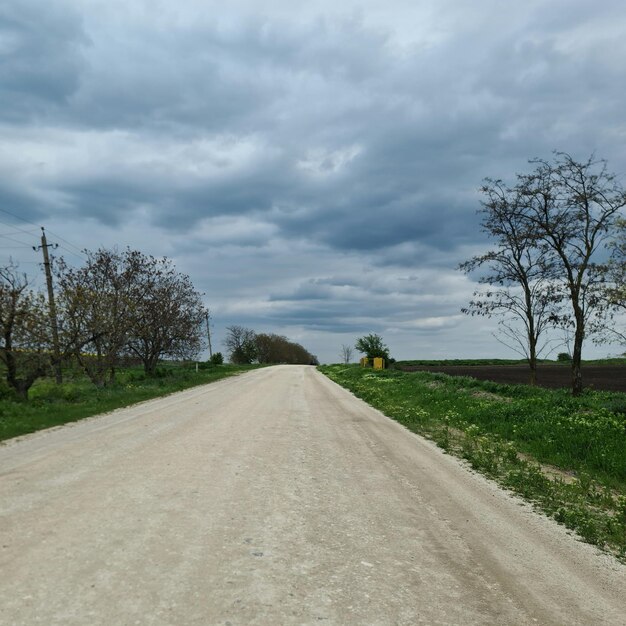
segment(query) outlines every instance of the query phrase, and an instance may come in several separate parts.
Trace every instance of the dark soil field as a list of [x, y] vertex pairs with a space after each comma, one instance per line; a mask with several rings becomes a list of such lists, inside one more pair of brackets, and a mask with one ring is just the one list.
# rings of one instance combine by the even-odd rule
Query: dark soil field
[[[405, 371], [420, 371], [439, 372], [454, 376], [467, 376], [482, 380], [487, 380], [507, 384], [528, 384], [529, 378], [529, 369], [527, 365], [476, 365], [468, 366], [446, 365], [429, 366], [421, 365], [398, 365], [398, 369]], [[591, 389], [609, 391], [626, 392], [626, 365], [583, 365], [582, 373], [584, 386]], [[569, 387], [571, 383], [571, 368], [565, 365], [540, 364], [538, 368], [538, 384], [544, 387], [553, 388]]]

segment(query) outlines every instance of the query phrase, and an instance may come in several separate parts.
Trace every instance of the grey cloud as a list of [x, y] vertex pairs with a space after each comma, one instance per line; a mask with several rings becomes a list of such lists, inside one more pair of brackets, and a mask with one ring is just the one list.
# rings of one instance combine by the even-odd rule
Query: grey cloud
[[[22, 219], [16, 223], [23, 227], [21, 220], [27, 220], [31, 222], [39, 223], [48, 215], [45, 208], [36, 196], [19, 187], [12, 185], [7, 181], [0, 181], [0, 207]], [[0, 213], [0, 220], [11, 223], [15, 222], [14, 218], [4, 213]]]
[[[494, 1], [477, 6], [451, 0], [430, 3], [432, 29], [406, 23], [407, 6], [372, 2], [386, 17], [379, 27], [365, 8], [358, 19], [328, 2], [307, 4], [296, 11], [285, 2], [279, 16], [244, 3], [224, 3], [214, 15], [214, 3], [162, 4], [171, 21], [138, 2], [136, 12], [113, 0], [95, 11], [88, 4], [7, 2], [0, 11], [0, 94], [4, 104], [0, 117], [17, 134], [21, 126], [51, 128], [68, 139], [46, 140], [60, 156], [47, 176], [31, 168], [20, 177], [20, 162], [32, 165], [32, 137], [0, 164], [0, 193], [30, 219], [56, 215], [76, 224], [77, 238], [86, 218], [121, 234], [132, 220], [142, 219], [183, 256], [210, 287], [234, 300], [250, 298], [250, 313], [239, 312], [242, 321], [346, 333], [395, 328], [400, 333], [444, 333], [444, 328], [409, 326], [417, 318], [451, 317], [458, 312], [458, 284], [444, 281], [436, 294], [424, 278], [385, 285], [366, 271], [392, 272], [404, 268], [451, 270], [466, 252], [487, 243], [478, 226], [479, 187], [484, 176], [507, 178], [527, 167], [526, 160], [561, 148], [583, 158], [594, 150], [617, 172], [625, 172], [623, 111], [626, 98], [626, 22], [621, 1], [613, 0], [594, 5], [584, 0], [549, 0], [506, 6]], [[81, 168], [62, 167], [63, 146], [84, 132]], [[206, 150], [194, 148], [195, 142], [211, 144]], [[257, 303], [276, 305], [254, 311]], [[207, 159], [194, 170], [194, 158]], [[316, 249], [325, 261], [320, 269]], [[202, 230], [215, 226], [213, 236]]]
[[369, 327], [379, 329], [394, 327], [401, 328], [407, 325], [407, 320], [441, 317], [449, 318], [447, 322], [423, 327], [411, 321], [409, 327], [413, 330], [429, 330], [433, 332], [441, 332], [447, 327], [458, 324], [458, 320], [452, 322], [451, 317], [458, 317], [460, 307], [458, 298], [447, 298], [445, 293], [440, 293], [436, 285], [428, 284], [426, 277], [409, 281], [391, 280], [386, 284], [381, 281], [379, 276], [368, 278], [364, 276], [356, 286], [334, 285], [334, 281], [326, 279], [311, 279], [302, 283], [290, 291], [271, 295], [268, 301], [282, 305], [271, 309], [270, 318], [289, 324], [299, 323], [316, 329], [321, 325], [334, 325], [341, 329], [347, 324], [365, 330]]
[[82, 50], [88, 43], [79, 16], [62, 3], [54, 2], [44, 3], [22, 0], [15, 2], [10, 0], [0, 8], [0, 97], [4, 103], [0, 110], [0, 118], [14, 122], [26, 121], [34, 116], [46, 117], [52, 112], [59, 113], [79, 87], [83, 63]]
[[118, 180], [94, 180], [87, 183], [78, 183], [71, 185], [66, 185], [62, 188], [67, 201], [67, 213], [76, 217], [87, 218], [94, 218], [101, 223], [111, 226], [118, 226], [125, 222], [132, 212], [139, 208], [148, 198], [147, 190], [137, 188], [131, 184]]
[[[98, 33], [89, 51], [90, 65], [67, 112], [82, 123], [148, 127], [151, 133], [224, 132], [243, 132], [259, 127], [283, 152], [283, 158], [260, 163], [241, 176], [183, 188], [160, 189], [166, 181], [125, 183], [130, 199], [122, 202], [125, 206], [137, 199], [153, 207], [156, 221], [168, 227], [188, 228], [205, 215], [234, 215], [256, 211], [267, 212], [277, 205], [308, 207], [304, 215], [276, 221], [287, 233], [304, 232], [334, 247], [361, 250], [385, 248], [416, 239], [452, 248], [462, 241], [470, 219], [466, 193], [459, 195], [459, 186], [477, 188], [483, 175], [496, 175], [503, 151], [512, 149], [500, 137], [518, 127], [526, 157], [551, 150], [544, 132], [563, 118], [563, 111], [551, 110], [553, 101], [562, 105], [564, 89], [569, 89], [571, 106], [577, 106], [580, 94], [577, 65], [551, 42], [520, 35], [521, 43], [489, 41], [484, 51], [472, 50], [472, 40], [462, 39], [399, 59], [388, 50], [386, 37], [348, 20], [329, 24], [319, 21], [291, 30], [278, 23], [250, 19], [244, 27], [226, 33], [210, 26], [160, 32], [145, 31], [137, 38], [118, 36], [105, 48], [106, 27]], [[292, 166], [304, 149], [321, 141], [329, 150], [347, 143], [362, 143], [363, 151], [342, 173], [315, 184], [297, 175]], [[545, 79], [520, 83], [519, 76], [538, 74], [531, 69], [541, 63], [552, 69]], [[93, 181], [94, 192], [102, 197], [102, 182]]]
[[78, 122], [107, 127], [129, 125], [180, 132], [200, 128], [205, 132], [245, 132], [263, 125], [268, 129], [277, 124], [290, 105], [300, 106], [298, 83], [306, 90], [312, 87], [317, 97], [327, 95], [330, 84], [340, 89], [376, 73], [375, 55], [362, 55], [363, 48], [379, 49], [385, 41], [372, 41], [372, 34], [346, 23], [344, 27], [327, 29], [321, 22], [296, 30], [286, 24], [249, 20], [245, 26], [225, 32], [216, 25], [204, 24], [177, 29], [175, 25], [165, 31], [142, 31], [139, 37], [114, 35], [108, 43], [109, 32], [104, 26], [93, 34], [93, 45], [87, 52], [88, 69], [82, 75], [80, 88], [72, 100], [69, 111]]

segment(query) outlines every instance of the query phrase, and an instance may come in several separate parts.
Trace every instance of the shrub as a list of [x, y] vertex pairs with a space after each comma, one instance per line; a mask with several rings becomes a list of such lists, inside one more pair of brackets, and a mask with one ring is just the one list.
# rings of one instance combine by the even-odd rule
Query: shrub
[[212, 355], [210, 359], [210, 363], [213, 365], [222, 365], [224, 361], [223, 356], [221, 352], [217, 352]]
[[17, 400], [17, 395], [14, 389], [8, 386], [4, 381], [0, 380], [0, 400], [6, 399], [11, 400]]
[[560, 362], [571, 362], [572, 358], [570, 354], [566, 352], [562, 352], [557, 355], [557, 361]]

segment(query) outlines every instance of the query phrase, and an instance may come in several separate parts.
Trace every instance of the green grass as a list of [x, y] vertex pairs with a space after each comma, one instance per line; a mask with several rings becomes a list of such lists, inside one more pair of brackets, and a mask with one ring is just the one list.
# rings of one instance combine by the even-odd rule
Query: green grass
[[122, 369], [117, 373], [115, 384], [99, 390], [78, 371], [65, 373], [65, 383], [57, 386], [52, 379], [41, 379], [31, 388], [28, 401], [19, 401], [4, 387], [0, 387], [0, 441], [46, 428], [78, 420], [90, 416], [199, 385], [208, 383], [258, 367], [230, 365], [210, 366], [203, 364], [197, 373], [193, 364], [186, 366], [166, 365], [158, 369], [155, 376], [146, 376], [142, 368], [137, 367]]
[[415, 432], [430, 438], [449, 453], [465, 458], [473, 467], [534, 503], [544, 511], [580, 534], [586, 541], [602, 546], [626, 560], [626, 394], [603, 392], [587, 392], [575, 399], [565, 390], [552, 390], [519, 385], [506, 385], [428, 372], [375, 371], [354, 366], [336, 365], [319, 368], [322, 372], [370, 404]]

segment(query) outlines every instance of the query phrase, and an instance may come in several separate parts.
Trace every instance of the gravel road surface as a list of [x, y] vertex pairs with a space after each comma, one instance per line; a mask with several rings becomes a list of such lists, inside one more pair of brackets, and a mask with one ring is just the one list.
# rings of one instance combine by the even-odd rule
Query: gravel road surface
[[438, 449], [372, 409], [310, 367], [280, 366], [256, 371], [70, 425], [34, 434], [0, 446], [0, 623], [8, 625], [281, 624], [494, 624], [573, 625], [626, 624], [626, 567], [582, 543]]

